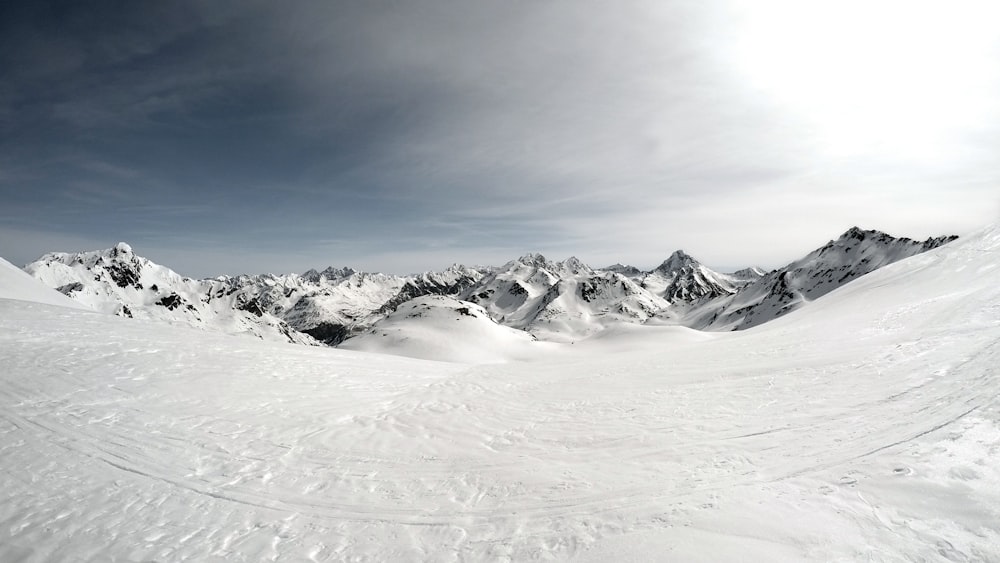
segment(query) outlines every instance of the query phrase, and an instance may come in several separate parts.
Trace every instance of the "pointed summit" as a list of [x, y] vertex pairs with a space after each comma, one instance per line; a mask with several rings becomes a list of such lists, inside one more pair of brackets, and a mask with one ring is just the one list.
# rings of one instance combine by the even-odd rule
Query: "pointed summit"
[[730, 281], [724, 276], [706, 267], [684, 251], [678, 250], [641, 280], [642, 287], [674, 304], [688, 304], [733, 293], [735, 289]]
[[666, 274], [679, 271], [688, 266], [696, 266], [700, 265], [698, 261], [681, 249], [674, 252], [653, 271]]
[[132, 247], [128, 244], [124, 242], [118, 242], [112, 250], [112, 255], [132, 255], [133, 253]]
[[593, 270], [587, 265], [574, 256], [572, 256], [557, 265], [567, 273], [575, 275], [593, 273]]
[[837, 240], [840, 241], [846, 241], [852, 239], [862, 241], [870, 237], [888, 237], [889, 235], [880, 231], [874, 230], [864, 230], [856, 226], [853, 226], [840, 236]]
[[537, 267], [549, 267], [551, 264], [545, 256], [540, 253], [528, 253], [515, 260], [520, 264]]

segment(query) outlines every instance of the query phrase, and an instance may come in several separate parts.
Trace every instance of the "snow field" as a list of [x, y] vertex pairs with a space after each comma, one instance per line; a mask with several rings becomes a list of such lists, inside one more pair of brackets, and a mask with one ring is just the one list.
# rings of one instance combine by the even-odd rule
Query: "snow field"
[[0, 561], [278, 561], [767, 560], [790, 561], [999, 561], [1000, 552], [1000, 412], [997, 398], [1000, 358], [1000, 230], [989, 229], [973, 237], [881, 269], [785, 317], [744, 332], [705, 334], [678, 327], [625, 327], [518, 362], [470, 365], [263, 342], [13, 300], [0, 301]]

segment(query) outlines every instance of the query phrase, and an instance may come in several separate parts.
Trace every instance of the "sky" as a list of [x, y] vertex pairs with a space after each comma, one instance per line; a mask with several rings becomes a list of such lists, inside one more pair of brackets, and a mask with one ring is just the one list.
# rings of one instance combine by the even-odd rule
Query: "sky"
[[597, 267], [619, 262], [651, 268], [679, 247], [714, 268], [777, 267], [798, 258], [855, 225], [913, 238], [968, 232], [1000, 220], [1000, 7], [994, 0], [813, 2], [800, 0], [500, 1], [415, 0], [406, 2], [213, 0], [60, 2], [35, 1], [0, 4], [0, 256], [20, 265], [46, 252], [92, 250], [128, 241], [136, 252], [188, 276], [299, 271], [331, 265], [395, 273], [441, 269], [453, 263], [498, 265], [531, 251], [558, 259], [573, 255]]

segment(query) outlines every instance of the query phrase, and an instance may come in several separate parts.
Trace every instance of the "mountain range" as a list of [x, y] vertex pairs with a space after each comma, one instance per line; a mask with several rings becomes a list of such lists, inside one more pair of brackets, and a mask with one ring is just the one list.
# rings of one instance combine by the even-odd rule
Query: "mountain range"
[[[917, 241], [855, 227], [802, 258], [771, 272], [749, 267], [732, 273], [716, 272], [680, 249], [650, 271], [623, 264], [594, 269], [573, 256], [558, 263], [533, 252], [498, 267], [470, 267], [455, 265], [443, 271], [404, 276], [359, 272], [347, 267], [310, 270], [302, 274], [225, 276], [193, 280], [135, 254], [126, 242], [106, 250], [72, 253], [49, 253], [24, 267], [25, 272], [88, 308], [125, 317], [162, 320], [230, 333], [248, 334], [263, 339], [314, 345], [338, 345], [354, 337], [363, 337], [353, 347], [372, 348], [371, 334], [407, 334], [405, 325], [442, 317], [474, 319], [479, 333], [508, 335], [510, 330], [526, 332], [525, 337], [566, 342], [586, 338], [620, 323], [674, 324], [707, 331], [747, 329], [785, 315], [855, 279], [888, 264], [945, 244], [958, 237], [949, 236]], [[378, 339], [388, 349], [399, 349], [400, 343], [390, 338]], [[427, 308], [443, 310], [427, 315]], [[414, 306], [426, 312], [416, 316]], [[428, 295], [442, 298], [419, 300]]]

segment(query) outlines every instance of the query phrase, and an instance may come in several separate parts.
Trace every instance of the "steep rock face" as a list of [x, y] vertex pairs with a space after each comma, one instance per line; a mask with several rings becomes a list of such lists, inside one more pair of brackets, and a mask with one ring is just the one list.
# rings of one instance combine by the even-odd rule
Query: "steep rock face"
[[920, 242], [905, 238], [896, 238], [882, 232], [853, 227], [838, 238], [785, 267], [766, 274], [746, 286], [734, 295], [721, 297], [692, 312], [683, 322], [690, 327], [707, 330], [742, 330], [761, 324], [788, 313], [863, 275], [889, 264], [943, 245], [958, 238], [954, 236], [933, 238]]
[[111, 249], [77, 253], [49, 253], [24, 268], [27, 273], [91, 309], [120, 316], [181, 322], [192, 326], [236, 334], [248, 334], [264, 339], [309, 344], [316, 344], [311, 337], [297, 332], [281, 319], [265, 312], [254, 298], [223, 280], [193, 280], [135, 254], [129, 245], [120, 243]]

